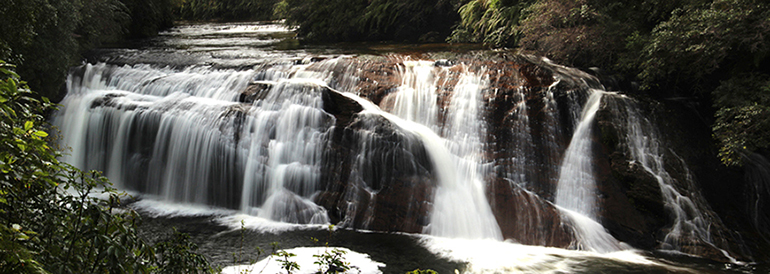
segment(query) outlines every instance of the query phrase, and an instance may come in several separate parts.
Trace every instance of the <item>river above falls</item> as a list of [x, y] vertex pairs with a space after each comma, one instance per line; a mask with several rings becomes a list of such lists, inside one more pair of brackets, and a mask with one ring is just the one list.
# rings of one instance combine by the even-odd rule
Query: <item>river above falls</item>
[[[741, 260], [706, 229], [722, 226], [698, 194], [661, 179], [660, 185], [686, 206], [672, 205], [663, 210], [688, 212], [661, 223], [685, 224], [683, 235], [666, 235], [671, 228], [662, 228], [654, 248], [642, 251], [614, 238], [601, 226], [602, 198], [596, 190], [575, 189], [584, 211], [553, 202], [561, 168], [571, 142], [585, 145], [572, 156], [579, 165], [592, 166], [592, 136], [590, 126], [600, 103], [594, 101], [589, 115], [582, 114], [592, 94], [605, 94], [602, 100], [626, 100], [613, 93], [604, 93], [590, 75], [543, 61], [555, 71], [551, 76], [534, 69], [537, 78], [554, 78], [535, 87], [526, 86], [534, 77], [505, 74], [492, 80], [486, 64], [462, 64], [456, 59], [482, 59], [497, 54], [471, 45], [430, 44], [426, 45], [376, 44], [304, 45], [294, 38], [294, 33], [277, 22], [258, 23], [213, 23], [180, 25], [152, 39], [132, 42], [130, 46], [94, 50], [89, 64], [73, 71], [68, 82], [68, 95], [54, 123], [62, 129], [65, 141], [74, 151], [65, 160], [82, 169], [100, 169], [120, 188], [132, 192], [138, 201], [128, 204], [145, 216], [142, 234], [154, 240], [167, 236], [169, 226], [189, 234], [213, 263], [233, 273], [271, 271], [262, 265], [248, 266], [257, 246], [268, 251], [271, 241], [296, 253], [316, 255], [335, 247], [346, 248], [360, 273], [401, 273], [418, 268], [450, 273], [761, 273], [768, 267]], [[505, 81], [516, 88], [508, 95], [488, 86]], [[311, 259], [301, 266], [300, 273], [317, 269]], [[597, 180], [592, 176], [562, 175], [577, 180]], [[602, 247], [592, 246], [593, 237], [603, 238]], [[572, 89], [563, 96], [554, 91], [565, 86]], [[509, 106], [511, 111], [496, 111], [495, 104]], [[501, 98], [520, 101], [514, 104], [496, 103]], [[691, 256], [698, 251], [718, 260]], [[670, 176], [664, 171], [655, 171], [658, 177]], [[329, 245], [312, 243], [311, 236]]]
[[378, 55], [394, 53], [421, 55], [442, 52], [465, 52], [485, 49], [481, 46], [473, 44], [447, 44], [443, 43], [425, 44], [367, 43], [305, 44], [296, 38], [294, 32], [279, 22], [242, 23], [198, 23], [184, 24], [160, 33], [154, 38], [131, 41], [126, 45], [97, 49], [89, 54], [91, 62], [107, 62], [115, 64], [151, 64], [161, 66], [170, 66], [180, 68], [190, 66], [209, 66], [221, 68], [249, 68], [254, 66], [279, 60], [302, 60], [306, 58], [326, 58], [343, 55], [356, 55], [365, 54]]

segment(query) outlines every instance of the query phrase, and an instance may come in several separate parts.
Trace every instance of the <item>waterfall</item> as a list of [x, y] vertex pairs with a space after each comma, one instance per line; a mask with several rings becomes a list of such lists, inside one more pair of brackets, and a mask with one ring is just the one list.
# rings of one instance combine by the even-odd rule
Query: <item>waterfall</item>
[[293, 79], [280, 81], [271, 86], [265, 99], [256, 101], [250, 110], [252, 119], [247, 120], [243, 140], [250, 143], [247, 155], [241, 203], [241, 209], [253, 213], [251, 207], [263, 205], [257, 216], [275, 220], [297, 223], [326, 223], [325, 210], [306, 199], [317, 190], [320, 176], [320, 163], [325, 132], [331, 125], [332, 117], [322, 111], [321, 88], [317, 82]]
[[[648, 118], [643, 117], [635, 100], [621, 95], [614, 95], [610, 101], [615, 114], [613, 122], [625, 131], [620, 137], [632, 164], [638, 165], [656, 180], [659, 186], [665, 208], [673, 220], [662, 240], [661, 249], [678, 252], [693, 253], [698, 252], [696, 243], [703, 243], [716, 249], [733, 262], [737, 262], [727, 251], [715, 244], [711, 230], [716, 223], [721, 223], [718, 217], [713, 214], [707, 203], [700, 193], [685, 162], [674, 151], [664, 149], [663, 140], [657, 129]], [[685, 178], [675, 179], [666, 169], [667, 165], [673, 165], [667, 161], [680, 165]]]
[[597, 207], [596, 200], [596, 184], [593, 173], [593, 155], [592, 151], [593, 147], [592, 132], [595, 115], [599, 108], [602, 96], [604, 92], [600, 90], [591, 90], [591, 93], [583, 109], [579, 123], [574, 133], [571, 141], [567, 149], [560, 169], [558, 185], [556, 193], [555, 204], [578, 213], [595, 220]]
[[502, 236], [485, 195], [485, 186], [484, 175], [491, 173], [491, 165], [483, 164], [482, 152], [487, 150], [483, 147], [486, 130], [481, 121], [483, 105], [482, 95], [484, 88], [488, 85], [487, 80], [482, 77], [483, 71], [477, 74], [466, 71], [461, 74], [452, 94], [450, 105], [447, 109], [446, 122], [444, 129], [445, 142], [454, 163], [436, 163], [450, 168], [440, 181], [440, 185], [435, 196], [435, 206], [431, 221], [430, 233], [434, 235], [449, 237], [482, 238], [492, 238], [502, 240]]
[[[465, 72], [456, 86], [454, 95], [455, 105], [448, 110], [450, 116], [449, 120], [456, 124], [446, 126], [445, 133], [453, 138], [448, 140], [440, 137], [430, 128], [425, 125], [403, 119], [393, 114], [383, 112], [371, 102], [358, 98], [351, 94], [345, 94], [360, 103], [367, 112], [382, 116], [401, 128], [418, 136], [429, 153], [439, 185], [436, 191], [431, 221], [425, 232], [438, 236], [477, 239], [489, 238], [494, 239], [502, 239], [501, 233], [484, 194], [484, 183], [481, 174], [487, 167], [479, 163], [478, 154], [480, 150], [482, 132], [476, 116], [480, 108], [481, 94], [484, 84], [479, 75]], [[432, 109], [430, 102], [420, 101], [416, 104]], [[415, 96], [412, 98], [431, 98], [431, 96]], [[423, 89], [424, 92], [436, 92], [431, 89]], [[452, 111], [457, 111], [457, 115], [452, 115]]]
[[426, 61], [403, 61], [403, 67], [399, 66], [399, 71], [401, 80], [401, 84], [398, 88], [393, 108], [391, 112], [400, 118], [427, 126], [436, 132], [440, 131], [440, 127], [438, 119], [439, 111], [437, 89], [437, 85], [440, 78], [435, 71], [443, 69], [434, 66], [434, 62]]
[[514, 98], [515, 105], [512, 112], [514, 118], [511, 123], [510, 129], [512, 133], [512, 147], [509, 149], [513, 152], [509, 159], [510, 163], [506, 171], [506, 177], [517, 184], [523, 186], [531, 186], [537, 173], [533, 170], [535, 166], [533, 156], [536, 150], [535, 141], [532, 135], [532, 128], [530, 125], [529, 110], [523, 88], [518, 88], [515, 92]]
[[766, 239], [770, 238], [770, 217], [767, 212], [765, 199], [770, 198], [770, 161], [759, 153], [752, 153], [744, 156], [745, 172], [744, 177], [750, 189], [745, 190], [750, 216], [751, 215], [753, 224], [757, 230], [761, 232], [761, 236]]
[[266, 83], [269, 87], [259, 99], [250, 104], [238, 102], [243, 90], [254, 75], [254, 71], [215, 70], [208, 68], [189, 68], [179, 71], [142, 65], [132, 66], [98, 65], [85, 65], [82, 78], [71, 75], [68, 81], [69, 93], [53, 123], [62, 129], [63, 141], [74, 149], [64, 160], [80, 168], [101, 170], [120, 187], [158, 196], [169, 201], [214, 205], [240, 209], [273, 220], [298, 223], [328, 223], [325, 210], [309, 199], [318, 189], [320, 158], [326, 132], [335, 119], [322, 110], [321, 87], [317, 80], [282, 80]]
[[[601, 272], [666, 270], [643, 267], [630, 268], [609, 258], [630, 255], [645, 257], [667, 254], [688, 254], [718, 261], [751, 259], [734, 231], [750, 231], [751, 227], [726, 228], [700, 192], [697, 177], [710, 172], [688, 167], [686, 161], [708, 153], [669, 145], [682, 143], [666, 130], [680, 120], [658, 123], [645, 107], [659, 108], [652, 99], [638, 101], [604, 90], [598, 79], [585, 72], [553, 63], [540, 57], [486, 51], [458, 52], [409, 51], [410, 56], [392, 53], [367, 55], [383, 47], [335, 49], [327, 46], [306, 45], [288, 50], [275, 49], [275, 42], [291, 35], [289, 29], [253, 28], [248, 24], [197, 24], [166, 32], [140, 49], [105, 49], [96, 57], [105, 62], [73, 67], [66, 83], [68, 93], [51, 122], [61, 131], [61, 145], [72, 149], [60, 159], [81, 169], [102, 171], [119, 189], [135, 192], [138, 201], [128, 205], [140, 210], [196, 208], [195, 214], [214, 212], [216, 220], [231, 226], [233, 220], [246, 218], [255, 227], [276, 227], [297, 229], [275, 237], [315, 234], [318, 224], [333, 224], [344, 230], [333, 236], [347, 247], [370, 249], [370, 239], [396, 239], [382, 246], [446, 241], [471, 244], [436, 253], [467, 251], [474, 259], [457, 258], [458, 265], [468, 261], [466, 272], [554, 271]], [[746, 206], [756, 229], [768, 239], [766, 205], [770, 162], [759, 155], [745, 155]], [[473, 261], [482, 256], [510, 266], [487, 268]], [[516, 251], [497, 251], [486, 247], [503, 245]], [[731, 217], [729, 224], [742, 223], [742, 215]], [[419, 58], [450, 58], [446, 61], [423, 60]], [[732, 211], [734, 203], [717, 208]]]
[[575, 244], [577, 248], [605, 253], [621, 250], [625, 248], [613, 237], [607, 233], [602, 225], [597, 221], [597, 210], [599, 206], [596, 201], [597, 191], [593, 167], [593, 131], [594, 118], [601, 105], [601, 98], [605, 92], [601, 90], [591, 89], [589, 97], [581, 113], [579, 121], [565, 154], [560, 170], [555, 202], [573, 229], [576, 239]]

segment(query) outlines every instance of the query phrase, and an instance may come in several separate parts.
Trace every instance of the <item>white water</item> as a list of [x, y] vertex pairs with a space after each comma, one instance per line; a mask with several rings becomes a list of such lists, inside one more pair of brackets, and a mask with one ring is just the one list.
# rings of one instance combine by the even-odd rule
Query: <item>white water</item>
[[422, 244], [432, 252], [441, 257], [468, 264], [462, 273], [472, 274], [493, 273], [551, 273], [555, 274], [564, 273], [639, 273], [656, 269], [662, 273], [666, 272], [673, 273], [687, 270], [662, 264], [648, 259], [636, 252], [627, 250], [608, 253], [570, 250], [539, 246], [531, 246], [499, 241], [484, 240], [451, 239], [426, 236], [422, 236]]
[[[729, 259], [736, 263], [735, 259], [728, 255], [730, 254], [713, 243], [710, 229], [713, 222], [721, 222], [718, 217], [710, 215], [711, 211], [692, 179], [690, 172], [683, 160], [670, 151], [678, 159], [664, 159], [664, 149], [661, 144], [662, 140], [656, 129], [649, 120], [640, 115], [636, 102], [619, 94], [613, 101], [617, 108], [616, 113], [625, 113], [625, 116], [617, 116], [616, 124], [626, 127], [625, 135], [621, 137], [631, 158], [632, 164], [640, 165], [646, 172], [653, 176], [658, 183], [666, 210], [670, 215], [672, 223], [660, 247], [662, 249], [682, 252], [686, 246], [696, 242], [708, 244], [719, 250]], [[679, 180], [674, 179], [665, 168], [669, 160], [674, 160], [681, 165], [686, 178]]]
[[[307, 199], [317, 190], [320, 177], [320, 164], [325, 131], [331, 126], [332, 117], [321, 110], [322, 104], [320, 88], [315, 82], [299, 80], [283, 80], [274, 84], [266, 98], [255, 103], [250, 111], [252, 119], [247, 120], [242, 142], [249, 143], [245, 166], [243, 189], [241, 193], [241, 209], [264, 218], [293, 223], [328, 223], [325, 210]], [[251, 209], [261, 205], [261, 210]]]
[[73, 152], [63, 159], [79, 168], [101, 170], [120, 187], [156, 195], [167, 201], [225, 206], [232, 206], [240, 200], [240, 209], [269, 219], [295, 223], [328, 223], [327, 211], [308, 200], [318, 189], [320, 159], [327, 129], [333, 124], [333, 117], [321, 110], [320, 87], [316, 79], [279, 80], [273, 83], [265, 98], [248, 105], [235, 102], [253, 75], [253, 71], [213, 70], [209, 68], [190, 68], [180, 71], [153, 68], [145, 65], [119, 67], [100, 64], [86, 66], [83, 80], [72, 76], [68, 81], [69, 93], [53, 123], [62, 129], [63, 141]]
[[[471, 73], [464, 67], [450, 99], [450, 103], [446, 111], [446, 122], [442, 124], [439, 120], [438, 86], [442, 78], [439, 75], [446, 69], [437, 67], [431, 61], [405, 61], [401, 71], [402, 85], [398, 88], [392, 113], [401, 118], [426, 127], [432, 131], [418, 134], [423, 137], [423, 142], [431, 154], [439, 184], [435, 194], [433, 211], [431, 215], [431, 221], [425, 232], [435, 236], [473, 238], [492, 238], [502, 240], [502, 236], [485, 195], [485, 183], [483, 177], [491, 171], [491, 165], [482, 165], [481, 153], [486, 150], [482, 147], [485, 130], [480, 119], [483, 106], [482, 93], [488, 82], [478, 74]], [[436, 133], [441, 133], [445, 139], [438, 137]]]
[[440, 78], [436, 71], [443, 69], [434, 66], [434, 62], [428, 61], [403, 61], [403, 67], [399, 66], [399, 71], [401, 79], [401, 84], [398, 88], [395, 99], [394, 105], [391, 113], [403, 119], [421, 124], [430, 128], [435, 132], [439, 132], [440, 129], [438, 119], [439, 111], [437, 89], [438, 82]]
[[592, 131], [595, 115], [599, 108], [603, 92], [599, 90], [592, 90], [590, 95], [583, 109], [578, 126], [575, 131], [565, 154], [560, 170], [558, 185], [556, 193], [555, 204], [562, 207], [584, 215], [592, 219], [596, 219], [596, 210], [598, 206], [596, 203], [596, 184], [594, 176], [593, 163], [593, 155], [592, 151], [594, 144], [592, 138]]
[[457, 238], [489, 238], [502, 240], [502, 234], [493, 215], [485, 194], [485, 185], [484, 176], [491, 173], [491, 164], [487, 165], [483, 164], [482, 153], [487, 150], [483, 146], [486, 130], [480, 120], [482, 116], [483, 102], [482, 98], [483, 90], [488, 85], [487, 80], [476, 74], [466, 71], [461, 75], [452, 95], [450, 104], [446, 112], [446, 122], [443, 128], [446, 145], [453, 163], [436, 163], [450, 167], [450, 170], [441, 170], [450, 173], [441, 176], [440, 184], [436, 192], [430, 226], [427, 231], [432, 235]]
[[601, 253], [608, 253], [626, 250], [632, 250], [632, 248], [626, 244], [620, 242], [607, 232], [603, 226], [598, 222], [580, 213], [567, 209], [559, 208], [563, 220], [571, 229], [575, 238], [570, 246], [575, 249]]
[[[299, 269], [290, 273], [299, 274], [311, 274], [324, 272], [326, 267], [314, 263], [320, 259], [314, 256], [320, 256], [335, 249], [344, 252], [342, 261], [349, 263], [350, 270], [341, 273], [360, 273], [373, 274], [382, 273], [379, 268], [385, 266], [385, 264], [373, 260], [366, 254], [358, 253], [346, 248], [340, 247], [302, 247], [296, 248], [281, 250], [295, 255], [288, 260], [299, 264]], [[240, 265], [227, 267], [221, 270], [223, 274], [231, 273], [236, 274], [259, 273], [281, 273], [287, 271], [282, 268], [282, 263], [276, 260], [283, 259], [276, 255], [265, 258], [256, 263], [249, 265]]]
[[[176, 69], [145, 65], [125, 66], [92, 65], [84, 78], [67, 82], [70, 93], [57, 121], [67, 141], [76, 144], [68, 161], [85, 168], [101, 169], [119, 185], [155, 195], [146, 195], [134, 206], [156, 216], [191, 216], [216, 215], [215, 222], [237, 229], [244, 220], [245, 228], [274, 233], [325, 225], [291, 224], [274, 221], [324, 223], [322, 209], [311, 202], [317, 192], [319, 150], [323, 151], [324, 134], [333, 120], [318, 110], [314, 89], [328, 84], [335, 77], [334, 88], [354, 93], [356, 75], [342, 81], [329, 70], [325, 72], [314, 71], [305, 52], [270, 52], [252, 39], [223, 39], [221, 43], [235, 43], [235, 48], [203, 40], [218, 33], [246, 33], [271, 32], [270, 28], [237, 27], [209, 28], [207, 24], [202, 32], [196, 27], [182, 28], [181, 35], [166, 32], [164, 39], [173, 36], [168, 44], [179, 48], [175, 56], [154, 60], [166, 52], [140, 52], [138, 60], [128, 55], [121, 60], [156, 63], [174, 60]], [[458, 212], [458, 216], [433, 215], [427, 232], [476, 240], [436, 238], [450, 243], [433, 248], [434, 252], [470, 264], [468, 273], [534, 272], [553, 273], [592, 272], [584, 266], [606, 260], [626, 262], [625, 267], [650, 264], [637, 254], [628, 251], [604, 253], [617, 248], [614, 244], [606, 248], [592, 240], [609, 236], [595, 219], [563, 209], [565, 225], [572, 224], [577, 236], [588, 235], [574, 243], [582, 252], [553, 248], [524, 246], [479, 238], [498, 239], [499, 231], [493, 217], [483, 215], [490, 210], [484, 196], [484, 176], [494, 176], [484, 155], [485, 133], [481, 98], [487, 81], [475, 75], [464, 75], [451, 98], [442, 98], [450, 103], [439, 106], [439, 87], [450, 69], [434, 67], [432, 62], [408, 62], [402, 69], [402, 86], [394, 94], [407, 95], [393, 111], [425, 125], [407, 122], [372, 107], [360, 115], [380, 115], [419, 138], [429, 152], [440, 185], [434, 202], [449, 213]], [[555, 184], [551, 174], [547, 180], [533, 178], [544, 171], [555, 172], [562, 149], [558, 106], [554, 94], [559, 92], [555, 83], [550, 89], [532, 92], [545, 92], [543, 109], [528, 108], [523, 89], [516, 92], [523, 97], [517, 104], [515, 134], [521, 144], [507, 149], [521, 149], [512, 161], [518, 165], [506, 174], [519, 185], [542, 181], [549, 188]], [[238, 93], [251, 80], [273, 85], [269, 97], [252, 105], [237, 104]], [[216, 69], [203, 64], [230, 67], [256, 67], [252, 70]], [[310, 96], [295, 96], [293, 89], [308, 89]], [[204, 206], [203, 203], [238, 209], [236, 211]], [[692, 194], [676, 185], [677, 191], [688, 197]], [[540, 198], [544, 191], [533, 191], [530, 197]], [[308, 126], [302, 130], [292, 126], [294, 122]], [[189, 34], [196, 35], [194, 41], [183, 41]], [[520, 205], [516, 215], [530, 207]], [[276, 60], [276, 56], [291, 56], [286, 60]], [[461, 117], [451, 117], [460, 111], [467, 114]], [[371, 199], [376, 199], [376, 191], [368, 192]]]
[[483, 189], [479, 189], [479, 185], [472, 182], [458, 180], [462, 175], [453, 160], [458, 156], [453, 155], [444, 145], [445, 141], [434, 132], [426, 126], [402, 119], [392, 114], [384, 112], [369, 101], [349, 93], [342, 93], [343, 95], [356, 101], [364, 108], [363, 115], [378, 115], [385, 118], [402, 129], [419, 137], [429, 154], [434, 168], [434, 172], [439, 182], [439, 186], [434, 203], [433, 217], [426, 233], [448, 237], [454, 237], [474, 239], [502, 239], [501, 233], [483, 193]]
[[604, 253], [622, 250], [627, 248], [605, 231], [604, 227], [597, 221], [597, 211], [599, 207], [596, 200], [597, 190], [593, 167], [593, 155], [592, 151], [594, 146], [592, 130], [595, 116], [599, 108], [604, 91], [592, 89], [589, 97], [582, 111], [579, 122], [566, 152], [561, 166], [555, 201], [555, 205], [561, 209], [562, 215], [570, 225], [576, 238], [572, 245], [578, 249]]

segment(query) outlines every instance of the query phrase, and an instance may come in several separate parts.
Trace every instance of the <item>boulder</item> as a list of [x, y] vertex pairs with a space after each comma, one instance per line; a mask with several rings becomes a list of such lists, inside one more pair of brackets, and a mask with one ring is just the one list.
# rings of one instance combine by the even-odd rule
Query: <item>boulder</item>
[[492, 207], [493, 213], [500, 227], [504, 238], [523, 244], [566, 248], [570, 246], [573, 236], [570, 229], [563, 225], [559, 211], [549, 202], [541, 198], [537, 195], [522, 188], [509, 180], [497, 178], [487, 187], [487, 195]]

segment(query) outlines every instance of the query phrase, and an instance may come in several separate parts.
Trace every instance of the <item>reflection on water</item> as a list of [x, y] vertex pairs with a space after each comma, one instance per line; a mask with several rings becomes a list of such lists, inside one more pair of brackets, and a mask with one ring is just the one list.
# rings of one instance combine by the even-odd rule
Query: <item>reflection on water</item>
[[260, 23], [206, 23], [182, 25], [160, 33], [156, 38], [131, 42], [128, 48], [122, 47], [95, 50], [90, 61], [101, 61], [120, 64], [149, 64], [176, 67], [204, 65], [222, 68], [245, 68], [280, 60], [300, 60], [314, 56], [329, 56], [347, 54], [377, 54], [402, 53], [420, 55], [440, 51], [463, 52], [484, 49], [484, 47], [476, 44], [447, 44], [443, 43], [425, 44], [371, 43], [341, 43], [314, 45], [307, 45], [300, 42], [293, 31], [276, 21]]

